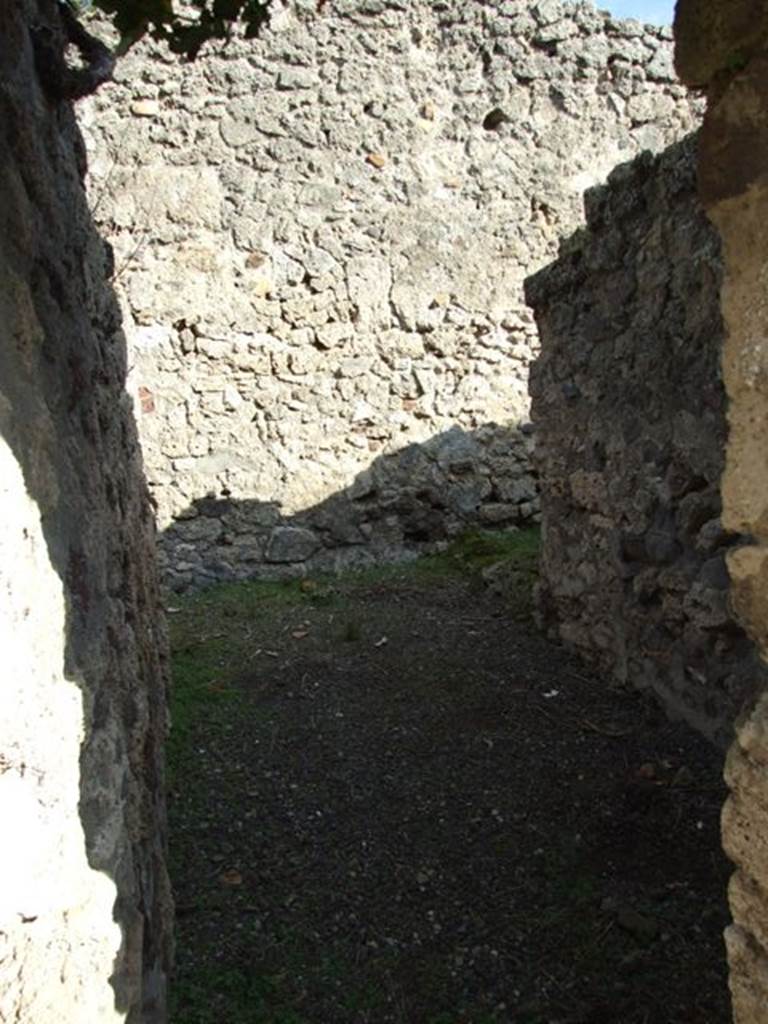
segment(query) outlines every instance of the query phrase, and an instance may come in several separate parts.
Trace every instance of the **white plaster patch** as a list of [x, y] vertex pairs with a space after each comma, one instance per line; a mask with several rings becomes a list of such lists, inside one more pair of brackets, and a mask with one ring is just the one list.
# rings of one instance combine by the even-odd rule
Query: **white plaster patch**
[[62, 582], [50, 562], [38, 508], [26, 489], [22, 473], [9, 446], [0, 438], [0, 635], [3, 662], [3, 718], [0, 736], [0, 817], [6, 829], [0, 852], [0, 1019], [48, 1024], [111, 1024], [125, 1019], [116, 1009], [109, 980], [121, 945], [121, 930], [112, 918], [117, 888], [107, 876], [89, 868], [78, 807], [80, 796], [79, 755], [84, 733], [81, 691], [76, 682], [64, 676], [65, 606]]

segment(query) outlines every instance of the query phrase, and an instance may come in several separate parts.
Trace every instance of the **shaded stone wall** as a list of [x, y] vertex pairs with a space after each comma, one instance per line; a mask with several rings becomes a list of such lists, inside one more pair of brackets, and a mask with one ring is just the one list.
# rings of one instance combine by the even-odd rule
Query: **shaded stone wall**
[[527, 292], [540, 328], [542, 352], [531, 373], [532, 412], [537, 432], [536, 460], [541, 478], [544, 536], [539, 608], [546, 630], [620, 682], [655, 690], [665, 706], [723, 745], [731, 741], [733, 720], [763, 673], [749, 639], [735, 623], [728, 602], [727, 553], [741, 538], [722, 527], [720, 491], [726, 433], [725, 398], [720, 369], [723, 330], [719, 305], [721, 270], [718, 239], [697, 200], [695, 184], [695, 140], [691, 138], [653, 159], [648, 153], [612, 173], [606, 186], [586, 193], [587, 229], [564, 243], [559, 260], [527, 282]]
[[[729, 555], [733, 608], [765, 659], [768, 655], [768, 237], [765, 226], [768, 221], [768, 4], [751, 0], [679, 0], [676, 18], [677, 61], [682, 75], [691, 85], [708, 90], [708, 108], [699, 149], [699, 189], [702, 200], [722, 239], [725, 271], [722, 292], [724, 325], [723, 374], [728, 396], [729, 433], [723, 482], [723, 523], [727, 529], [744, 535], [748, 541]], [[734, 923], [726, 932], [735, 1024], [764, 1024], [768, 1019], [768, 698], [763, 684], [761, 695], [737, 722], [736, 740], [728, 753], [726, 775], [732, 793], [723, 812], [723, 842], [737, 869], [731, 881], [730, 899]]]
[[0, 853], [0, 1020], [47, 1024], [163, 1022], [170, 939], [170, 899], [164, 863], [165, 823], [161, 744], [165, 729], [164, 646], [154, 563], [154, 533], [129, 400], [125, 392], [125, 344], [119, 329], [119, 309], [105, 283], [105, 250], [91, 223], [82, 185], [84, 152], [70, 107], [45, 97], [36, 78], [33, 39], [57, 40], [59, 9], [54, 0], [20, 0], [0, 5], [0, 647], [2, 651], [3, 712], [0, 730], [0, 807], [6, 832]]
[[89, 142], [94, 212], [114, 246], [145, 459], [162, 532], [161, 558], [173, 584], [359, 564], [422, 549], [471, 525], [509, 525], [537, 517], [537, 499], [529, 462], [527, 375], [538, 341], [521, 289], [524, 276], [553, 257], [558, 239], [582, 221], [581, 192], [640, 149], [660, 149], [691, 129], [696, 107], [673, 77], [670, 34], [560, 0], [386, 4], [375, 0], [335, 0], [318, 11], [314, 0], [277, 4], [271, 27], [261, 40], [238, 43], [182, 69], [145, 44], [120, 63], [117, 82], [82, 111]]

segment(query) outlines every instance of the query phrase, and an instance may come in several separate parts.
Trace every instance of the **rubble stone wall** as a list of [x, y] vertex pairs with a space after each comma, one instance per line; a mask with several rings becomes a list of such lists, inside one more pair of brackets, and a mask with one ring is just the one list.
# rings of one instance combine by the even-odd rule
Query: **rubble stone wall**
[[5, 833], [0, 852], [0, 1020], [28, 1024], [163, 1024], [172, 921], [164, 858], [165, 824], [162, 748], [166, 720], [164, 639], [155, 566], [153, 526], [130, 401], [125, 390], [126, 360], [117, 304], [105, 281], [105, 250], [88, 213], [82, 180], [84, 151], [70, 106], [43, 93], [37, 78], [33, 41], [61, 39], [56, 0], [21, 0], [0, 4], [0, 650], [2, 654], [2, 723], [0, 727], [0, 807]]
[[120, 63], [117, 82], [84, 108], [94, 213], [115, 248], [115, 282], [124, 308], [143, 449], [162, 536], [160, 557], [174, 586], [234, 577], [337, 568], [419, 551], [472, 525], [507, 526], [537, 517], [536, 482], [529, 463], [527, 375], [538, 339], [521, 291], [524, 276], [553, 258], [558, 239], [583, 221], [582, 191], [643, 148], [658, 150], [690, 131], [697, 109], [673, 76], [670, 32], [600, 14], [590, 3], [553, 0], [432, 0], [395, 4], [372, 0], [333, 0], [318, 13], [315, 0], [297, 0], [276, 8], [271, 27], [260, 40], [232, 44], [183, 68], [145, 44]]
[[616, 170], [605, 185], [586, 194], [587, 229], [564, 243], [559, 260], [528, 281], [526, 289], [539, 321], [542, 351], [531, 373], [533, 416], [537, 431], [536, 461], [541, 479], [544, 535], [539, 610], [546, 629], [616, 680], [656, 691], [665, 705], [724, 746], [733, 738], [733, 720], [766, 672], [759, 665], [752, 642], [735, 622], [728, 600], [729, 580], [726, 556], [743, 538], [722, 525], [720, 489], [727, 432], [724, 389], [720, 369], [723, 335], [720, 301], [721, 263], [718, 238], [696, 197], [695, 139], [689, 138], [654, 159], [649, 153]]
[[[729, 432], [722, 489], [724, 527], [745, 537], [746, 542], [730, 552], [731, 597], [734, 609], [765, 660], [768, 656], [768, 241], [765, 226], [768, 215], [768, 5], [747, 0], [713, 0], [705, 5], [692, 0], [679, 0], [676, 13], [677, 64], [690, 85], [708, 90], [708, 107], [699, 150], [699, 188], [701, 199], [721, 236], [725, 268], [722, 292], [725, 338], [722, 366], [728, 398]], [[731, 792], [722, 817], [724, 848], [737, 867], [730, 884], [730, 903], [734, 921], [726, 933], [735, 1024], [764, 1024], [768, 1018], [768, 697], [762, 675], [759, 695], [738, 719], [735, 740], [727, 757], [726, 776]]]

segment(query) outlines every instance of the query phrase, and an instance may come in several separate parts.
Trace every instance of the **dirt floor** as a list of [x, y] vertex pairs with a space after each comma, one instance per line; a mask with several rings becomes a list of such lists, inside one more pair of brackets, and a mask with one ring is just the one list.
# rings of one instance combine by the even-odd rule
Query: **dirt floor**
[[171, 856], [178, 917], [174, 1024], [720, 1024], [729, 1020], [722, 936], [728, 867], [719, 851], [718, 818], [722, 802], [721, 755], [681, 724], [671, 724], [648, 697], [611, 689], [538, 634], [530, 617], [531, 550], [524, 538], [505, 550], [502, 575], [483, 557], [449, 557], [337, 581], [228, 586], [173, 603], [176, 726], [171, 747]]

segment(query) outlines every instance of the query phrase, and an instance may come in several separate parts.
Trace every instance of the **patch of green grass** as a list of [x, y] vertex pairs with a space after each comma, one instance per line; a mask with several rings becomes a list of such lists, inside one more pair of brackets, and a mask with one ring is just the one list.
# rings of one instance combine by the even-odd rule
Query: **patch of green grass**
[[172, 782], [183, 760], [188, 747], [195, 722], [203, 715], [210, 717], [223, 713], [230, 715], [232, 703], [240, 699], [236, 692], [227, 688], [226, 679], [230, 654], [227, 642], [224, 638], [206, 639], [204, 635], [197, 644], [188, 644], [174, 651], [172, 655], [172, 679], [170, 701], [171, 729], [166, 748], [169, 777]]
[[490, 531], [476, 530], [465, 533], [454, 542], [446, 553], [454, 560], [477, 569], [483, 568], [498, 561], [509, 559], [527, 559], [538, 555], [540, 532], [538, 528], [534, 527], [523, 530], [507, 531]]
[[397, 579], [425, 580], [458, 575], [477, 575], [490, 566], [500, 562], [508, 562], [515, 567], [535, 571], [538, 561], [540, 542], [540, 528], [536, 526], [518, 530], [469, 530], [452, 541], [444, 551], [424, 556], [409, 562], [370, 567], [356, 572], [347, 578], [367, 585]]
[[416, 575], [468, 575], [478, 574], [489, 567], [498, 563], [508, 563], [518, 568], [535, 569], [538, 559], [540, 532], [537, 526], [523, 530], [503, 531], [471, 530], [456, 538], [444, 552], [423, 558], [414, 564], [413, 571]]
[[343, 642], [354, 643], [361, 639], [362, 629], [354, 614], [355, 587], [412, 579], [421, 582], [453, 576], [479, 575], [483, 570], [500, 562], [509, 582], [502, 588], [512, 616], [530, 615], [531, 592], [538, 556], [539, 528], [509, 531], [471, 530], [455, 539], [445, 551], [404, 564], [378, 566], [337, 578], [327, 576], [281, 581], [254, 580], [216, 585], [194, 594], [173, 598], [170, 625], [172, 656], [171, 733], [168, 745], [169, 774], [173, 779], [189, 747], [195, 721], [232, 713], [232, 704], [242, 698], [230, 683], [252, 652], [250, 626], [289, 606], [333, 606], [349, 611], [339, 636]]
[[445, 553], [454, 571], [466, 575], [482, 575], [486, 583], [504, 601], [510, 620], [523, 621], [531, 619], [533, 615], [533, 589], [537, 578], [540, 541], [540, 531], [537, 526], [523, 530], [512, 532], [475, 531], [462, 537]]
[[371, 979], [365, 983], [352, 986], [346, 988], [342, 997], [341, 1002], [346, 1011], [359, 1016], [362, 1015], [362, 1019], [366, 1019], [370, 1013], [381, 1007], [384, 1003], [386, 998], [382, 986]]
[[[233, 625], [275, 608], [306, 603], [323, 602], [327, 595], [326, 589], [318, 582], [294, 579], [282, 581], [252, 580], [218, 584], [192, 594], [176, 598], [173, 603], [180, 607], [182, 614], [182, 627], [187, 620], [204, 615], [208, 626]], [[178, 623], [174, 620], [171, 625], [173, 634]]]
[[241, 968], [222, 966], [207, 967], [196, 972], [194, 977], [177, 979], [172, 991], [170, 1014], [170, 1024], [219, 1024], [226, 1020], [243, 1024], [304, 1024], [304, 1018], [279, 1004], [285, 1001], [282, 989], [283, 978], [279, 975], [263, 975], [249, 972]]
[[171, 716], [171, 731], [167, 748], [169, 774], [172, 781], [188, 751], [195, 722], [232, 713], [232, 705], [242, 698], [230, 684], [252, 651], [250, 625], [287, 606], [294, 605], [326, 603], [334, 597], [328, 585], [311, 581], [292, 580], [283, 582], [252, 581], [218, 585], [191, 595], [171, 599], [170, 632], [172, 657]]

